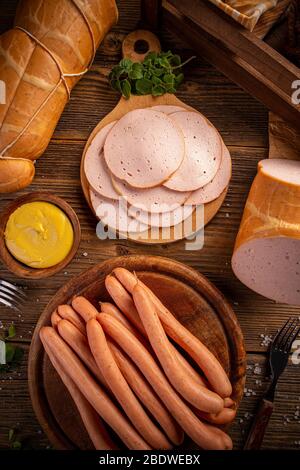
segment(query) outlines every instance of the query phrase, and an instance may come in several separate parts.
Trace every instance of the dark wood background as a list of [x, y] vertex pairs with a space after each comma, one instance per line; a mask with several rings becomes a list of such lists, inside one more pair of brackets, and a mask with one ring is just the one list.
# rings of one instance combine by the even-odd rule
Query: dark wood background
[[[119, 24], [108, 35], [101, 46], [91, 69], [75, 88], [47, 150], [37, 163], [37, 173], [33, 184], [22, 193], [0, 196], [0, 211], [10, 201], [21, 194], [36, 190], [48, 190], [66, 199], [78, 214], [82, 229], [82, 241], [76, 257], [66, 270], [49, 279], [38, 281], [18, 281], [22, 285], [27, 286], [28, 300], [21, 317], [6, 308], [0, 307], [1, 326], [6, 327], [14, 321], [17, 331], [16, 342], [25, 349], [25, 356], [20, 367], [13, 372], [0, 374], [0, 448], [9, 447], [8, 434], [11, 428], [17, 429], [25, 447], [44, 448], [49, 446], [49, 442], [41, 430], [32, 410], [27, 383], [27, 354], [35, 324], [44, 307], [52, 296], [67, 280], [100, 261], [117, 255], [146, 254], [169, 256], [196, 268], [216, 284], [232, 303], [244, 333], [248, 357], [246, 393], [231, 431], [236, 448], [242, 448], [255, 408], [268, 383], [267, 357], [262, 335], [273, 335], [276, 331], [291, 314], [300, 314], [300, 309], [288, 307], [265, 299], [244, 287], [233, 275], [230, 265], [232, 249], [250, 184], [256, 172], [257, 161], [268, 157], [268, 114], [265, 108], [212, 67], [199, 58], [187, 66], [185, 72], [186, 80], [178, 93], [179, 98], [203, 112], [219, 130], [230, 150], [233, 160], [233, 176], [225, 202], [217, 215], [205, 229], [205, 247], [200, 251], [186, 251], [184, 241], [168, 245], [144, 246], [125, 241], [99, 241], [95, 234], [96, 223], [83, 197], [79, 177], [79, 164], [86, 139], [98, 121], [114, 107], [120, 97], [108, 87], [107, 78], [110, 68], [120, 60], [121, 43], [125, 35], [136, 28], [140, 17], [140, 0], [118, 0], [120, 16]], [[300, 449], [300, 417], [297, 412], [300, 408], [300, 366], [290, 364], [279, 383], [274, 414], [265, 437], [263, 449]], [[0, 33], [11, 27], [17, 0], [0, 0]], [[192, 54], [184, 45], [165, 31], [160, 31], [163, 48], [179, 52], [185, 59]], [[0, 264], [0, 278], [16, 282], [13, 276]]]

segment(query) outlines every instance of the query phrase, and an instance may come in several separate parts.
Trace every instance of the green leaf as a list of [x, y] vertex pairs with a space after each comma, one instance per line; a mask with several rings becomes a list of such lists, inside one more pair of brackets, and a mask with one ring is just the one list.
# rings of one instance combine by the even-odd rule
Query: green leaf
[[16, 335], [16, 329], [14, 324], [11, 324], [8, 329], [8, 337], [7, 335], [6, 339], [11, 339], [15, 337]]
[[11, 442], [13, 438], [15, 433], [14, 429], [9, 429], [9, 431], [8, 438], [10, 442]]
[[173, 85], [175, 80], [175, 75], [173, 74], [165, 74], [163, 77], [163, 79], [164, 83]]
[[152, 88], [152, 81], [148, 79], [144, 78], [136, 81], [136, 90], [138, 94], [142, 95], [151, 94]]
[[123, 59], [119, 62], [119, 66], [126, 70], [130, 70], [133, 64], [133, 62], [129, 59], [123, 58], [125, 59]]
[[184, 75], [183, 73], [179, 73], [179, 74], [175, 76], [175, 83], [177, 89], [181, 83], [182, 83], [184, 79]]
[[12, 449], [16, 450], [20, 450], [22, 447], [22, 443], [19, 441], [17, 440], [13, 442], [11, 446]]
[[157, 85], [152, 88], [152, 95], [155, 96], [160, 96], [164, 94], [165, 92], [165, 88], [160, 85]]
[[16, 347], [14, 346], [10, 343], [6, 343], [6, 362], [7, 364], [13, 362], [14, 357], [15, 353]]
[[131, 91], [131, 86], [129, 81], [127, 80], [123, 80], [121, 83], [122, 92], [123, 96], [127, 99], [130, 97]]
[[159, 77], [155, 76], [153, 76], [152, 79], [152, 83], [155, 85], [161, 85], [163, 83], [161, 79]]
[[171, 60], [172, 66], [177, 66], [177, 67], [181, 65], [181, 60], [180, 56], [176, 54], [177, 55], [173, 55]]
[[129, 71], [128, 75], [130, 79], [134, 80], [143, 78], [143, 68], [142, 64], [138, 63], [134, 63], [131, 70]]

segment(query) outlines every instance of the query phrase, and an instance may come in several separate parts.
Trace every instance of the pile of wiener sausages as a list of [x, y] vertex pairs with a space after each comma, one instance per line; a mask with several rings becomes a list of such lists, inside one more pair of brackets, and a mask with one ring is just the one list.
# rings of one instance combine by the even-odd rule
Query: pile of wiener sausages
[[[175, 226], [191, 216], [196, 206], [208, 203], [219, 197], [228, 185], [231, 177], [231, 160], [229, 152], [217, 130], [201, 113], [170, 105], [161, 105], [149, 108], [132, 110], [119, 119], [104, 126], [95, 134], [86, 151], [84, 158], [84, 169], [90, 192], [90, 200], [95, 212], [103, 223], [113, 229], [133, 233], [142, 233], [153, 227], [168, 227]], [[122, 197], [129, 205], [121, 208], [119, 202]]]
[[[123, 268], [116, 268], [105, 280], [106, 289], [115, 303], [100, 302], [99, 312], [84, 296], [73, 297], [72, 305], [60, 305], [52, 315], [51, 320], [52, 326], [41, 327], [40, 338], [53, 365], [74, 401], [87, 431], [96, 449], [103, 450], [117, 449], [124, 445], [133, 450], [169, 449], [182, 444], [186, 435], [202, 449], [226, 450], [232, 448], [232, 440], [221, 428], [234, 419], [236, 412], [235, 403], [231, 398], [232, 386], [222, 366], [202, 342], [187, 330], [161, 302], [157, 296], [133, 273]], [[177, 346], [184, 350], [193, 361], [194, 366], [184, 357]]]

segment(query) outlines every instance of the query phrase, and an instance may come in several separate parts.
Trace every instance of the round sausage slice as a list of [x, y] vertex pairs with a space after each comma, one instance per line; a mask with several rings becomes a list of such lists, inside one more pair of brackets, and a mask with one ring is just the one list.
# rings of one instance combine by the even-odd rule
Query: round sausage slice
[[223, 145], [222, 159], [220, 167], [215, 176], [210, 183], [195, 191], [193, 191], [186, 202], [186, 204], [191, 204], [195, 205], [204, 204], [212, 201], [219, 197], [228, 185], [230, 181], [231, 175], [231, 159], [230, 154], [224, 143]]
[[135, 218], [142, 223], [148, 224], [152, 227], [169, 227], [174, 226], [180, 223], [191, 215], [194, 209], [194, 207], [190, 205], [184, 205], [177, 208], [173, 211], [161, 213], [153, 213], [144, 211], [133, 206], [129, 207], [129, 215]]
[[121, 199], [117, 201], [112, 199], [107, 199], [103, 198], [96, 193], [92, 190], [90, 190], [90, 197], [93, 208], [97, 216], [101, 221], [105, 225], [114, 230], [120, 231], [124, 233], [139, 233], [144, 232], [148, 230], [148, 226], [140, 222], [134, 218], [129, 216], [127, 210], [127, 204], [125, 200]]
[[171, 190], [163, 186], [158, 186], [154, 188], [144, 189], [139, 189], [131, 187], [128, 183], [117, 179], [112, 176], [112, 183], [116, 191], [126, 199], [128, 203], [142, 210], [153, 213], [160, 213], [172, 211], [184, 204], [191, 193], [189, 192], [180, 192]]
[[188, 112], [176, 112], [170, 116], [183, 132], [185, 144], [185, 157], [182, 164], [179, 168], [164, 184], [167, 188], [179, 191], [193, 191], [209, 183], [215, 176], [220, 166], [222, 158], [222, 141], [220, 136], [217, 131], [207, 119], [198, 112], [186, 111]]
[[183, 135], [176, 122], [165, 114], [151, 109], [137, 109], [129, 112], [120, 119], [111, 130], [108, 135], [104, 145], [104, 156], [109, 169], [113, 175], [122, 180], [137, 188], [151, 188], [163, 183], [178, 169], [183, 160], [185, 152]]
[[109, 132], [115, 124], [116, 120], [101, 129], [95, 136], [86, 152], [84, 162], [84, 169], [86, 177], [93, 190], [102, 196], [113, 199], [118, 199], [119, 195], [115, 190], [112, 184], [109, 171], [104, 158], [103, 148], [107, 136]]

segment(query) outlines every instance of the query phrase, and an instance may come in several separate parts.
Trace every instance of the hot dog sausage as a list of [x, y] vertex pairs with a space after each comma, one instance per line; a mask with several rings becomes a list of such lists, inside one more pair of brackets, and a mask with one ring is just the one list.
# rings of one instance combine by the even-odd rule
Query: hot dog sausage
[[58, 313], [56, 309], [52, 314], [51, 317], [51, 323], [52, 327], [56, 329], [58, 324], [58, 322], [62, 320], [62, 318]]
[[117, 345], [108, 339], [107, 342], [121, 371], [131, 388], [143, 404], [150, 412], [161, 426], [171, 441], [176, 445], [180, 445], [183, 442], [184, 434], [182, 430], [175, 421], [162, 403], [146, 380], [128, 356], [127, 357]]
[[100, 417], [84, 396], [80, 391], [68, 374], [62, 367], [49, 348], [45, 345], [44, 345], [46, 353], [49, 357], [51, 362], [71, 396], [78, 410], [86, 430], [96, 450], [116, 450], [118, 448], [112, 440]]
[[[172, 314], [146, 285], [139, 281], [145, 288], [151, 296], [154, 304], [157, 309], [157, 313], [168, 336], [170, 337], [190, 355], [204, 372], [214, 391], [224, 398], [230, 396], [232, 392], [232, 386], [222, 366], [212, 353], [208, 350], [204, 344], [184, 327]], [[137, 281], [135, 276], [128, 271], [122, 268], [114, 269], [114, 273], [131, 293]]]
[[126, 414], [132, 423], [146, 441], [155, 449], [169, 449], [172, 447], [164, 435], [154, 424], [146, 413], [127, 383], [118, 366], [109, 348], [102, 328], [99, 322], [95, 319], [90, 319], [87, 324], [87, 334], [90, 347], [96, 362], [111, 390], [117, 399]]
[[142, 438], [127, 419], [113, 403], [106, 393], [94, 380], [74, 353], [51, 327], [42, 327], [40, 331], [40, 336], [42, 343], [46, 345], [64, 369], [68, 371], [69, 375], [81, 392], [107, 424], [113, 429], [129, 449], [138, 450], [151, 450], [149, 446]]
[[82, 319], [74, 310], [71, 306], [66, 304], [67, 305], [60, 305], [58, 308], [58, 312], [61, 317], [71, 322], [82, 334], [86, 335], [86, 331], [85, 324]]
[[182, 368], [178, 366], [178, 362], [170, 347], [170, 343], [166, 335], [159, 319], [155, 311], [155, 308], [150, 296], [144, 288], [138, 282], [133, 290], [133, 299], [148, 336], [151, 345], [167, 377], [179, 394], [180, 394], [190, 403], [198, 409], [210, 413], [219, 413], [223, 408], [224, 402], [220, 396], [204, 387], [201, 387], [192, 380], [187, 380]]
[[107, 384], [100, 370], [97, 365], [91, 352], [88, 344], [87, 339], [74, 325], [67, 320], [61, 320], [58, 324], [58, 332], [60, 335], [79, 357], [82, 361], [99, 381], [103, 385], [107, 387]]
[[72, 306], [79, 315], [83, 318], [85, 322], [89, 321], [89, 319], [94, 318], [96, 317], [97, 313], [99, 313], [97, 310], [85, 297], [81, 296], [78, 296], [73, 298], [72, 302]]
[[105, 332], [114, 339], [136, 364], [161, 399], [172, 415], [184, 430], [198, 445], [204, 449], [232, 449], [232, 444], [230, 437], [220, 430], [201, 422], [190, 409], [182, 400], [169, 383], [154, 359], [147, 350], [122, 324], [112, 317], [103, 313], [97, 316]]

